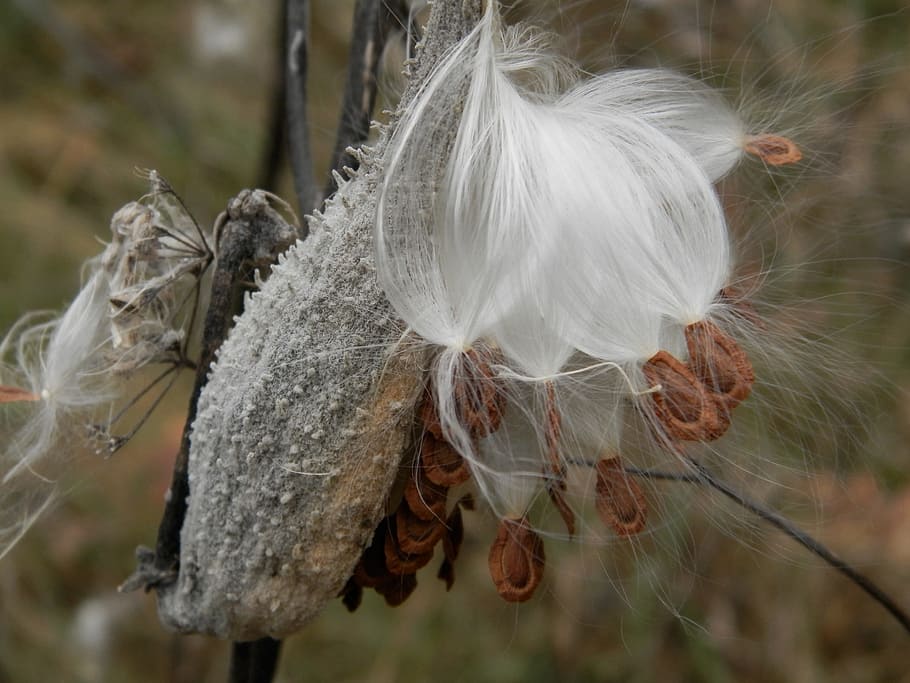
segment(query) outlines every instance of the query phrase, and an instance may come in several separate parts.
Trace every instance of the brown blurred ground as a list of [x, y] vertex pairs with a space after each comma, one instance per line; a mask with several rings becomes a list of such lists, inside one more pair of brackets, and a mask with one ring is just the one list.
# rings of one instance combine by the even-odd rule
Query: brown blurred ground
[[[624, 3], [549, 1], [528, 12], [552, 20], [566, 43], [592, 69], [614, 62], [676, 65], [711, 78], [734, 94], [742, 90], [784, 121], [807, 146], [810, 161], [801, 172], [773, 176], [744, 172], [727, 185], [732, 221], [751, 259], [775, 249], [778, 267], [814, 263], [770, 283], [770, 297], [834, 298], [836, 306], [805, 306], [820, 328], [849, 324], [836, 343], [846, 346], [858, 364], [833, 391], [847, 392], [863, 422], [840, 457], [813, 456], [812, 509], [794, 508], [824, 540], [881, 582], [904, 604], [910, 603], [910, 492], [908, 480], [910, 413], [900, 398], [907, 381], [909, 319], [905, 305], [910, 224], [910, 53], [910, 14], [899, 1], [743, 0], [709, 3], [658, 0]], [[757, 534], [728, 523], [722, 528], [694, 513], [684, 523], [685, 552], [667, 565], [626, 571], [623, 600], [601, 569], [596, 551], [550, 543], [547, 590], [531, 603], [516, 609], [497, 600], [484, 567], [491, 523], [474, 513], [455, 586], [449, 595], [427, 569], [407, 605], [391, 611], [370, 593], [357, 615], [347, 615], [339, 603], [285, 646], [280, 680], [353, 681], [910, 681], [907, 636], [844, 580], [773, 533]], [[154, 167], [172, 182], [203, 223], [209, 223], [231, 196], [258, 177], [273, 66], [274, 15], [259, 3], [32, 2], [0, 3], [0, 322], [4, 328], [26, 310], [61, 307], [77, 289], [79, 264], [98, 249], [112, 211], [145, 190], [133, 168]], [[78, 459], [68, 497], [0, 565], [0, 681], [222, 681], [229, 651], [224, 643], [168, 635], [157, 623], [151, 596], [118, 596], [113, 589], [132, 569], [134, 546], [152, 541], [180, 431], [185, 385], [131, 445], [106, 462]], [[314, 2], [313, 136], [318, 159], [326, 160], [334, 131], [352, 2]], [[220, 54], [197, 34], [214, 18], [239, 37]], [[651, 589], [646, 571], [658, 575], [670, 605]], [[800, 442], [826, 443], [828, 434], [800, 434]], [[873, 381], [866, 363], [888, 379]]]

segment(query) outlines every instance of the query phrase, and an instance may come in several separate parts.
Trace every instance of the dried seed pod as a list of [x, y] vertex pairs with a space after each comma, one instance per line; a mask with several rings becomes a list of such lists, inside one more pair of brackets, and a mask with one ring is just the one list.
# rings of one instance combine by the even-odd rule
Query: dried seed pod
[[644, 374], [651, 386], [660, 389], [649, 394], [654, 408], [655, 416], [670, 438], [682, 441], [710, 441], [718, 438], [725, 433], [729, 426], [729, 417], [726, 411], [719, 411], [717, 403], [699, 378], [684, 364], [666, 351], [658, 351], [643, 367]]
[[749, 396], [755, 377], [752, 365], [744, 351], [732, 338], [725, 334], [712, 322], [704, 320], [685, 327], [685, 335], [690, 359], [689, 364], [696, 377], [710, 390], [716, 394], [728, 411]]
[[496, 538], [491, 547], [488, 560], [491, 577], [500, 596], [508, 602], [524, 602], [531, 598], [542, 579], [545, 564], [544, 547], [541, 539], [530, 525], [526, 517], [520, 518], [506, 518], [501, 520]]
[[451, 445], [427, 432], [424, 436], [421, 445], [421, 463], [424, 475], [431, 483], [448, 488], [460, 485], [470, 479], [471, 473], [467, 462]]
[[601, 520], [618, 534], [624, 536], [636, 534], [643, 530], [646, 523], [647, 507], [643, 491], [634, 480], [626, 474], [619, 457], [600, 460], [596, 465], [597, 480], [596, 485], [596, 508]]
[[748, 153], [758, 157], [765, 163], [772, 166], [779, 166], [799, 162], [802, 158], [802, 153], [795, 143], [786, 137], [770, 134], [748, 136], [743, 149]]

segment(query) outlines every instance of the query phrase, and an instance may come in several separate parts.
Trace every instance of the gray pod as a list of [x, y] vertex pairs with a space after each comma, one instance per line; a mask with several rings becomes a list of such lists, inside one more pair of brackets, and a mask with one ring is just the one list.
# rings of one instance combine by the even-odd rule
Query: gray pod
[[[426, 352], [400, 343], [403, 331], [376, 280], [373, 251], [373, 221], [383, 142], [373, 151], [363, 153], [361, 172], [342, 186], [324, 214], [311, 220], [311, 236], [288, 251], [258, 294], [252, 297], [221, 350], [199, 402], [189, 458], [189, 502], [181, 535], [180, 568], [176, 583], [158, 588], [159, 613], [163, 623], [179, 631], [204, 633], [239, 641], [288, 636], [312, 619], [343, 587], [380, 519], [412, 434], [414, 408], [423, 386]], [[480, 0], [434, 2], [422, 50], [405, 101], [445, 51], [472, 26], [478, 16]]]

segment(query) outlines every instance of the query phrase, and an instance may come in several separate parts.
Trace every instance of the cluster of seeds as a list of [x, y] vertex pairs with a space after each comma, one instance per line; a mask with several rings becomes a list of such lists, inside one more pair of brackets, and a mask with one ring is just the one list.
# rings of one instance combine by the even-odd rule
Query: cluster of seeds
[[[375, 573], [359, 585], [401, 583], [396, 550], [409, 548], [410, 517], [441, 528], [425, 538], [444, 538], [448, 508], [430, 473], [439, 471], [438, 458], [470, 477], [478, 496], [501, 521], [489, 558], [491, 576], [501, 597], [514, 602], [529, 599], [542, 578], [545, 556], [534, 503], [544, 491], [571, 538], [579, 532], [568, 468], [582, 465], [593, 474], [596, 512], [609, 529], [623, 537], [643, 531], [648, 508], [634, 468], [623, 460], [623, 427], [630, 415], [645, 426], [652, 446], [686, 469], [687, 443], [713, 443], [730, 429], [733, 410], [750, 395], [756, 375], [736, 333], [754, 333], [762, 323], [735, 292], [734, 256], [722, 205], [714, 185], [749, 155], [769, 167], [800, 161], [800, 150], [785, 136], [754, 132], [716, 92], [692, 79], [660, 69], [618, 71], [587, 79], [575, 65], [549, 51], [540, 33], [524, 26], [503, 26], [497, 3], [489, 2], [477, 27], [450, 51], [402, 114], [386, 151], [375, 233], [378, 274], [386, 295], [411, 332], [436, 350], [422, 414], [423, 434], [417, 468], [392, 522], [380, 526], [392, 537], [381, 580]], [[420, 562], [429, 562], [430, 543], [419, 546]]]

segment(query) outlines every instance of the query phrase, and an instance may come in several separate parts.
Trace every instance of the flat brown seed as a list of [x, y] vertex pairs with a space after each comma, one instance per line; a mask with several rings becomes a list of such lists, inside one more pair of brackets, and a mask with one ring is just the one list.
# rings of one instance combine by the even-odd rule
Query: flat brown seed
[[13, 386], [0, 386], [0, 404], [4, 403], [21, 402], [35, 402], [41, 399], [40, 395], [28, 391], [22, 388]]
[[682, 441], [711, 441], [723, 435], [729, 427], [729, 416], [726, 411], [719, 411], [717, 403], [704, 385], [696, 376], [691, 369], [666, 351], [659, 351], [642, 366], [645, 376], [651, 386], [660, 389], [648, 394], [654, 406], [656, 417], [669, 437]]
[[757, 157], [767, 164], [773, 166], [778, 166], [796, 163], [802, 159], [802, 152], [792, 140], [782, 136], [770, 134], [762, 134], [748, 137], [744, 146], [746, 152]]
[[432, 560], [433, 554], [432, 547], [428, 552], [417, 554], [410, 554], [403, 551], [398, 543], [396, 530], [390, 526], [386, 535], [384, 546], [385, 563], [391, 575], [400, 576], [416, 573], [421, 568], [425, 566]]
[[544, 548], [542, 540], [530, 526], [526, 518], [505, 518], [500, 523], [498, 533], [491, 547], [488, 560], [490, 574], [500, 596], [508, 602], [524, 602], [531, 598], [542, 579], [545, 563]]
[[413, 555], [422, 555], [433, 550], [435, 546], [442, 538], [446, 529], [445, 525], [441, 519], [431, 520], [423, 520], [418, 517], [405, 505], [401, 505], [395, 513], [395, 528], [399, 547], [405, 553]]
[[560, 441], [562, 429], [562, 419], [556, 403], [555, 388], [551, 382], [546, 382], [546, 412], [544, 434], [548, 460], [552, 474], [561, 480], [565, 479], [567, 472], [566, 466], [561, 456]]
[[393, 576], [375, 588], [378, 593], [383, 596], [388, 606], [395, 607], [401, 605], [410, 595], [416, 589], [417, 581], [415, 573], [402, 576]]
[[575, 517], [574, 513], [567, 503], [563, 494], [565, 487], [565, 482], [552, 482], [546, 487], [551, 501], [554, 505], [562, 518], [568, 534], [570, 537], [575, 535]]
[[624, 536], [636, 534], [642, 531], [646, 525], [647, 508], [644, 493], [635, 481], [625, 473], [619, 458], [600, 460], [596, 466], [597, 479], [596, 486], [596, 508], [601, 520], [618, 534]]
[[386, 564], [385, 555], [385, 541], [392, 518], [387, 517], [381, 521], [374, 532], [373, 538], [370, 544], [364, 551], [354, 570], [353, 577], [357, 584], [366, 588], [374, 588], [388, 579], [391, 575]]
[[697, 378], [712, 392], [716, 394], [726, 409], [730, 410], [748, 397], [755, 379], [753, 367], [747, 355], [734, 339], [724, 333], [712, 322], [704, 320], [685, 327], [685, 335], [690, 359], [689, 364]]
[[447, 488], [438, 486], [427, 479], [422, 466], [418, 465], [405, 486], [403, 497], [411, 511], [419, 518], [428, 521], [443, 519], [446, 513]]
[[425, 394], [418, 412], [420, 421], [425, 431], [439, 439], [443, 438], [442, 430], [432, 393], [428, 388]]
[[461, 367], [463, 374], [455, 378], [453, 392], [459, 420], [469, 431], [474, 438], [482, 438], [497, 430], [501, 423], [505, 400], [492, 367], [496, 359], [495, 353], [485, 348], [476, 349], [472, 348], [465, 352], [465, 357]]
[[452, 487], [457, 486], [469, 480], [471, 476], [469, 466], [462, 456], [447, 442], [435, 437], [430, 433], [426, 433], [421, 444], [421, 463], [426, 477], [430, 482], [443, 487]]

